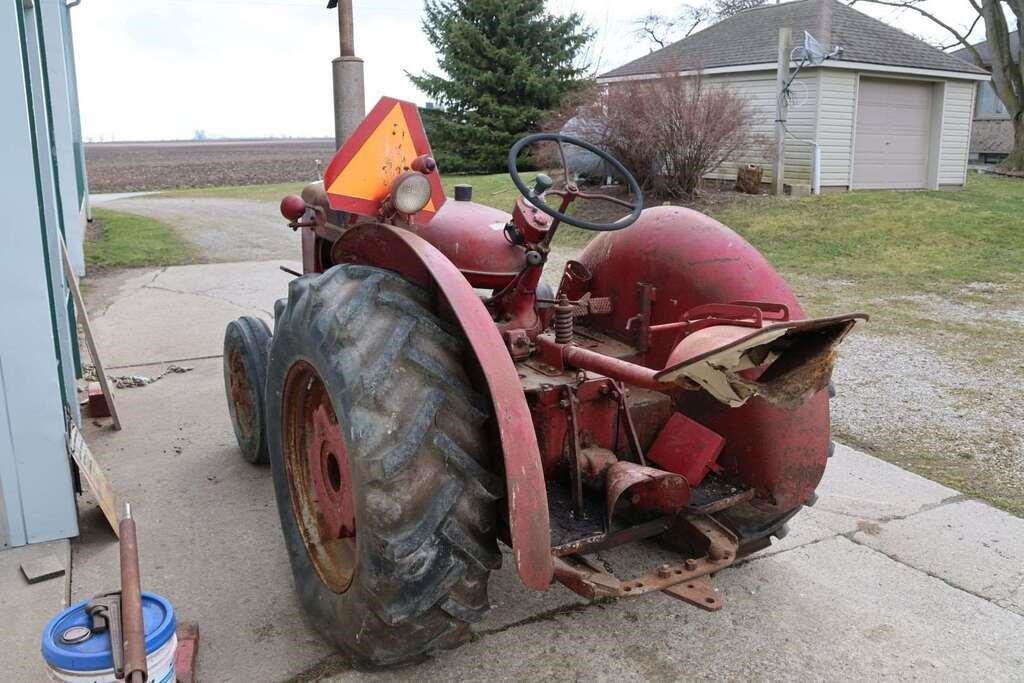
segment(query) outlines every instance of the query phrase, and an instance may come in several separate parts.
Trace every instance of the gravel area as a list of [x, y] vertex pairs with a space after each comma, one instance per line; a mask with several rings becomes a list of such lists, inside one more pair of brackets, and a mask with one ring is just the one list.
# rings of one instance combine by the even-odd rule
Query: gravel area
[[835, 377], [838, 394], [833, 404], [833, 430], [837, 438], [971, 495], [982, 498], [1024, 517], [1024, 406], [1018, 398], [1024, 373], [1020, 358], [1024, 357], [1024, 284], [971, 283], [942, 293], [882, 293], [870, 286], [793, 277], [798, 292], [814, 292], [807, 297], [815, 314], [844, 310], [865, 310], [873, 319], [844, 344]]

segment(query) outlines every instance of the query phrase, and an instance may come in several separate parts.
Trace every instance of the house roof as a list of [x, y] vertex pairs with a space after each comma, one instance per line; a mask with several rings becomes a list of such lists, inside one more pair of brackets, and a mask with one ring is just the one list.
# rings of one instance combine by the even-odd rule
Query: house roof
[[778, 28], [791, 27], [797, 40], [807, 30], [828, 49], [835, 45], [843, 48], [842, 61], [980, 74], [987, 73], [977, 67], [835, 0], [797, 0], [789, 3], [765, 6], [740, 12], [682, 40], [601, 75], [601, 79], [656, 74], [671, 71], [681, 71], [777, 62]]
[[[1015, 31], [1009, 34], [1010, 50], [1011, 54], [1020, 55], [1020, 37], [1019, 32]], [[990, 48], [987, 40], [974, 45], [980, 54], [986, 64], [991, 64], [990, 53]], [[973, 64], [973, 59], [966, 47], [949, 54]]]

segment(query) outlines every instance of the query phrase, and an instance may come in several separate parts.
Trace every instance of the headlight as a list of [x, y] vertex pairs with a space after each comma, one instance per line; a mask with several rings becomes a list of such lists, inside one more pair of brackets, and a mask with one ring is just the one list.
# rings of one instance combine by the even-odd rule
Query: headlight
[[429, 178], [422, 173], [411, 171], [402, 174], [393, 182], [391, 194], [392, 202], [396, 210], [403, 214], [413, 215], [425, 208], [430, 201], [432, 194], [432, 188]]

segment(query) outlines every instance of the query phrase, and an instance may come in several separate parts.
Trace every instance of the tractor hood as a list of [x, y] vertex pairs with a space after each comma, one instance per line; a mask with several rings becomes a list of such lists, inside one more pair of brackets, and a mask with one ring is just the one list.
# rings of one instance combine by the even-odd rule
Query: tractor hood
[[445, 202], [429, 222], [407, 227], [439, 250], [462, 272], [474, 288], [500, 288], [509, 283], [525, 266], [525, 251], [509, 243], [504, 234], [505, 225], [512, 219], [506, 212], [469, 201], [458, 201], [450, 200]]

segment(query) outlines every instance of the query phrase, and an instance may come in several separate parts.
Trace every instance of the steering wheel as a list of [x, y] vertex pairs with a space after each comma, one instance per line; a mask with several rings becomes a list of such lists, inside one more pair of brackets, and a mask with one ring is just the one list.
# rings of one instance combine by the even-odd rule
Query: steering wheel
[[[602, 232], [619, 230], [630, 226], [638, 219], [643, 208], [643, 196], [637, 180], [620, 162], [604, 150], [577, 138], [555, 133], [538, 133], [521, 138], [509, 149], [508, 168], [512, 181], [523, 196], [534, 206], [557, 221], [583, 229]], [[606, 194], [582, 192], [570, 179], [571, 175], [562, 144], [579, 147], [595, 155], [608, 164], [625, 180], [634, 201], [630, 202]], [[545, 184], [539, 177], [535, 188], [529, 188], [518, 171], [518, 157], [522, 150], [537, 143], [548, 141], [558, 143], [564, 173], [563, 190], [551, 190], [552, 185], [549, 178]], [[629, 209], [630, 214], [613, 223], [598, 223], [571, 216], [564, 211], [577, 198], [607, 201]], [[562, 201], [559, 211], [547, 205], [544, 197], [549, 194], [560, 197]]]

